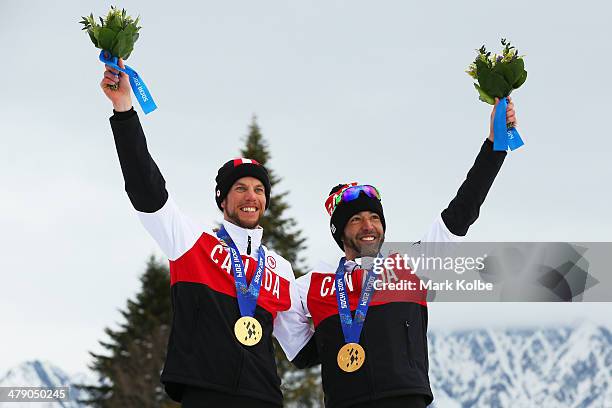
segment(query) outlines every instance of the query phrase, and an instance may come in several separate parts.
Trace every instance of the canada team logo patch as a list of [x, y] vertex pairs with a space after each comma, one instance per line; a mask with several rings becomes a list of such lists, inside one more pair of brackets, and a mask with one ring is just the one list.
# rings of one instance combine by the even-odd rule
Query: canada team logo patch
[[270, 256], [268, 256], [267, 259], [267, 264], [270, 269], [274, 269], [276, 266], [276, 261], [274, 257]]

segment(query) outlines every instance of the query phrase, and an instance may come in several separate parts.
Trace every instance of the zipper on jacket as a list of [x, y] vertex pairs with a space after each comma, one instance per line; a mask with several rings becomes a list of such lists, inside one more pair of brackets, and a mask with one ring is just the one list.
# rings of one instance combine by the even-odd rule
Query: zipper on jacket
[[411, 331], [410, 327], [410, 323], [407, 321], [405, 321], [406, 339], [407, 349], [407, 353], [409, 361], [412, 361], [413, 359], [412, 346], [410, 336], [410, 331]]
[[236, 377], [234, 385], [234, 391], [238, 390], [243, 369], [245, 356], [245, 351], [240, 348], [240, 363], [239, 363]]
[[[366, 355], [366, 359], [364, 364], [367, 368], [368, 381], [370, 386], [370, 394], [376, 399], [377, 393], [374, 380], [374, 372], [372, 364], [368, 361]], [[359, 342], [360, 346], [361, 344], [367, 350], [367, 339], [366, 334], [364, 329], [361, 334]]]
[[249, 236], [248, 235], [247, 251], [246, 249], [247, 255], [249, 255], [251, 254], [251, 237]]

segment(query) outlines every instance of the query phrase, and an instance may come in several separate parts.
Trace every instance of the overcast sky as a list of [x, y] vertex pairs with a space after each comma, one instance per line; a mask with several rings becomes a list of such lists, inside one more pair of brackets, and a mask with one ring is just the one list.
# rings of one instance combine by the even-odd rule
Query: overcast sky
[[[277, 189], [289, 192], [290, 211], [308, 239], [304, 256], [311, 267], [321, 261], [333, 263], [340, 254], [330, 235], [323, 204], [330, 187], [344, 180], [376, 185], [382, 191], [389, 241], [417, 240], [456, 192], [487, 134], [490, 106], [480, 102], [465, 70], [482, 44], [499, 51], [499, 38], [508, 37], [524, 55], [529, 76], [525, 86], [513, 94], [525, 147], [509, 154], [469, 236], [471, 241], [612, 241], [610, 138], [610, 17], [612, 10], [607, 1], [543, 2], [517, 0], [509, 2], [310, 1], [125, 2], [117, 5], [142, 18], [141, 36], [128, 63], [143, 76], [159, 108], [153, 114], [140, 115], [151, 151], [167, 181], [168, 189], [185, 212], [208, 225], [222, 218], [213, 201], [214, 177], [222, 162], [237, 156], [252, 115], [256, 115], [273, 157], [269, 164], [283, 180]], [[118, 310], [139, 288], [138, 278], [150, 253], [161, 254], [138, 222], [125, 193], [108, 119], [112, 106], [98, 87], [104, 69], [92, 44], [77, 22], [86, 14], [104, 15], [110, 4], [102, 1], [0, 1], [0, 48], [3, 64], [0, 98], [0, 242], [3, 264], [0, 296], [1, 324], [0, 371], [29, 358], [48, 359], [70, 371], [83, 370], [106, 327], [120, 320]], [[572, 324], [584, 318], [612, 325], [611, 304], [432, 305], [430, 329], [517, 325]]]

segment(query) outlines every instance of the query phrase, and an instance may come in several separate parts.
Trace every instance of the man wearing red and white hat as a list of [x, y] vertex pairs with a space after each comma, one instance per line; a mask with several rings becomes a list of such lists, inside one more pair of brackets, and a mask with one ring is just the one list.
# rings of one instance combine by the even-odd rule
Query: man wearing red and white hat
[[[140, 220], [168, 258], [170, 265], [173, 318], [166, 359], [161, 379], [169, 396], [187, 407], [282, 407], [280, 380], [277, 374], [272, 337], [273, 332], [290, 361], [307, 344], [313, 333], [305, 316], [295, 284], [295, 279], [290, 263], [261, 244], [263, 230], [258, 223], [269, 205], [271, 184], [266, 169], [256, 161], [242, 158], [227, 161], [219, 170], [216, 178], [215, 199], [224, 219], [219, 231], [207, 231], [192, 221], [180, 211], [165, 187], [165, 180], [149, 153], [144, 133], [131, 101], [129, 81], [126, 75], [107, 66], [101, 85], [105, 94], [113, 102], [114, 113], [110, 121], [128, 196]], [[108, 89], [111, 84], [119, 84], [118, 90]]]
[[[325, 395], [325, 405], [329, 408], [370, 408], [423, 408], [433, 401], [428, 375], [427, 328], [427, 304], [422, 292], [399, 299], [374, 296], [374, 272], [362, 269], [359, 258], [379, 256], [387, 225], [379, 192], [374, 186], [352, 183], [337, 185], [330, 192], [324, 206], [330, 216], [330, 232], [344, 254], [336, 268], [317, 269], [297, 279], [297, 284], [306, 312], [311, 315], [315, 329], [315, 335], [293, 361], [300, 368], [322, 363], [322, 383]], [[484, 141], [474, 163], [456, 196], [434, 221], [430, 229], [416, 245], [427, 242], [452, 242], [461, 240], [470, 226], [478, 217], [480, 208], [505, 158], [506, 152], [493, 150], [492, 122], [489, 139]], [[511, 102], [507, 110], [507, 122], [516, 122], [514, 108]]]

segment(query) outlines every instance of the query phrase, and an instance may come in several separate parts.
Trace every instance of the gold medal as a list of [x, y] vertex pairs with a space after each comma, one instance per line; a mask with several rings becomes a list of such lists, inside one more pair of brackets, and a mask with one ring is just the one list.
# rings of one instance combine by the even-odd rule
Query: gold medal
[[362, 346], [357, 343], [347, 343], [340, 349], [338, 353], [337, 360], [338, 365], [343, 371], [348, 372], [353, 372], [359, 369], [363, 364], [365, 360], [365, 352]]
[[237, 339], [241, 344], [248, 346], [252, 346], [256, 344], [261, 340], [263, 332], [260, 324], [255, 318], [248, 316], [244, 316], [236, 321], [234, 328], [234, 332]]

